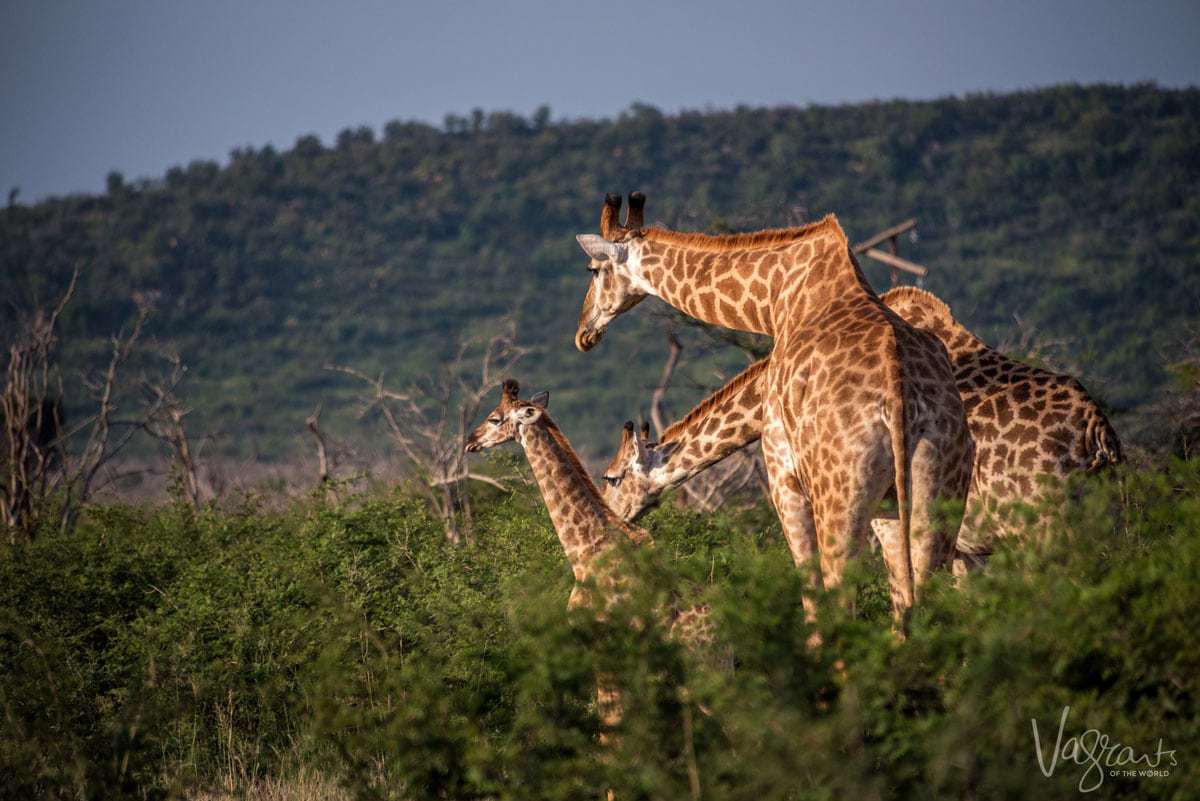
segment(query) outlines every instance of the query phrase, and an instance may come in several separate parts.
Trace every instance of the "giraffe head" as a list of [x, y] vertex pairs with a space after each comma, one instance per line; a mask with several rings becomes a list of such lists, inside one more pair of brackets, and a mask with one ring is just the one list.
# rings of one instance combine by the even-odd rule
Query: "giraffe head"
[[599, 342], [612, 320], [644, 299], [649, 291], [637, 270], [637, 247], [644, 221], [645, 196], [638, 192], [630, 193], [629, 213], [624, 226], [617, 224], [621, 200], [618, 195], [608, 194], [601, 212], [600, 234], [582, 234], [575, 237], [589, 258], [588, 269], [591, 275], [591, 281], [582, 306], [575, 341], [577, 348], [582, 351], [590, 350]]
[[618, 450], [604, 472], [602, 492], [605, 501], [612, 510], [624, 520], [633, 520], [657, 502], [663, 487], [652, 479], [650, 472], [663, 464], [671, 446], [660, 447], [649, 441], [649, 425], [644, 423], [641, 432], [637, 432], [632, 421], [627, 421], [624, 426]]
[[470, 433], [465, 448], [466, 452], [476, 452], [494, 447], [518, 438], [523, 427], [534, 424], [539, 421], [548, 406], [549, 398], [548, 392], [540, 392], [527, 401], [519, 400], [519, 383], [512, 379], [508, 379], [503, 382], [501, 389], [501, 399], [499, 405], [488, 414], [484, 422]]

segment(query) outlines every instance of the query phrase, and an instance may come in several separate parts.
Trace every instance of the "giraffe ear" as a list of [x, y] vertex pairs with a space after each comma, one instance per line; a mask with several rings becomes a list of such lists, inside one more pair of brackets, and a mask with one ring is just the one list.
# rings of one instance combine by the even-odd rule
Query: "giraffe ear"
[[613, 243], [596, 234], [582, 234], [575, 237], [586, 254], [593, 259], [599, 261], [610, 260], [619, 264], [624, 263], [628, 256], [628, 245]]
[[533, 395], [529, 402], [533, 405], [544, 410], [548, 407], [549, 401], [549, 391], [543, 391]]
[[664, 461], [670, 457], [679, 447], [679, 443], [675, 442], [668, 442], [654, 445], [652, 450]]

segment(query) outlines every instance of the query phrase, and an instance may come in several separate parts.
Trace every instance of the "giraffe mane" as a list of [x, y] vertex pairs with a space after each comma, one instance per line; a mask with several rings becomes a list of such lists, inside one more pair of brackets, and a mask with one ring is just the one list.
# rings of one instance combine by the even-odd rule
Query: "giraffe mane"
[[909, 286], [891, 288], [879, 297], [885, 304], [891, 306], [889, 299], [914, 301], [917, 305], [933, 313], [946, 322], [958, 328], [964, 328], [960, 322], [954, 317], [948, 305], [941, 299], [929, 291], [920, 288]]
[[641, 236], [650, 241], [713, 252], [762, 248], [795, 242], [827, 227], [831, 226], [845, 237], [835, 215], [829, 213], [821, 220], [801, 226], [769, 229], [752, 232], [723, 235], [712, 235], [696, 232], [683, 232], [657, 227], [641, 229]]
[[964, 333], [968, 336], [970, 342], [975, 343], [973, 347], [982, 347], [1000, 353], [984, 342], [968, 328], [955, 318], [948, 305], [934, 294], [926, 290], [910, 286], [892, 288], [880, 296], [880, 300], [890, 308], [893, 301], [900, 301], [907, 300], [932, 314], [952, 331]]
[[558, 423], [554, 422], [550, 415], [542, 414], [541, 418], [545, 424], [547, 432], [563, 451], [563, 455], [566, 460], [566, 467], [573, 473], [572, 477], [581, 482], [589, 497], [596, 501], [601, 507], [608, 508], [603, 496], [580, 459], [563, 432], [563, 429], [558, 427]]
[[730, 396], [740, 391], [750, 382], [758, 379], [760, 371], [766, 366], [768, 359], [762, 359], [752, 364], [737, 375], [717, 391], [705, 398], [682, 418], [671, 425], [665, 430], [659, 440], [660, 444], [671, 441], [698, 419], [706, 417], [713, 408], [722, 403]]

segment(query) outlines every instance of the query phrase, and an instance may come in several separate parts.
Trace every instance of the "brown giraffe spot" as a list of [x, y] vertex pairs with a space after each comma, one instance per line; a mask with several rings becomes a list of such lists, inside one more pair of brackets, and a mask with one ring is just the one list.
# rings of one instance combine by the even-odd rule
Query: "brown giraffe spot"
[[1045, 415], [1043, 423], [1048, 426], [1061, 425], [1067, 421], [1067, 415], [1061, 411], [1053, 411]]
[[1038, 438], [1038, 434], [1037, 430], [1034, 426], [1024, 425], [1017, 425], [1012, 428], [1011, 435], [1015, 441], [1022, 444], [1035, 442]]
[[1007, 399], [1002, 394], [994, 399], [997, 423], [1001, 428], [1005, 428], [1012, 422], [1013, 416], [1011, 408]]
[[747, 299], [742, 307], [744, 319], [751, 325], [756, 328], [763, 327], [759, 312], [758, 305], [751, 299]]
[[736, 303], [742, 296], [744, 290], [739, 280], [733, 277], [729, 277], [722, 280], [716, 284], [716, 290], [732, 302]]

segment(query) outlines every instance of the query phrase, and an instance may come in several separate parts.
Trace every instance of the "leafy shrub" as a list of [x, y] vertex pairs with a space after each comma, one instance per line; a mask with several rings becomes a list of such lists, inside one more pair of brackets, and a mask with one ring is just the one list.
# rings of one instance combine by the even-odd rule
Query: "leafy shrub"
[[[318, 766], [363, 798], [580, 798], [612, 788], [622, 797], [748, 799], [1065, 797], [1078, 791], [1090, 765], [1059, 759], [1050, 778], [1039, 769], [1031, 723], [1036, 719], [1047, 766], [1065, 706], [1064, 740], [1092, 728], [1140, 754], [1174, 750], [1169, 775], [1156, 778], [1104, 774], [1092, 797], [1186, 798], [1200, 776], [1189, 746], [1200, 740], [1196, 703], [1200, 658], [1190, 626], [1200, 612], [1194, 577], [1200, 573], [1200, 464], [1183, 462], [1083, 488], [1057, 514], [1053, 537], [1002, 552], [960, 588], [941, 576], [930, 585], [905, 642], [893, 638], [880, 568], [868, 560], [851, 571], [846, 589], [819, 595], [816, 626], [825, 644], [814, 651], [800, 604], [807, 578], [792, 567], [770, 511], [702, 516], [665, 506], [647, 517], [658, 547], [627, 555], [643, 587], [599, 621], [586, 611], [565, 612], [571, 577], [539, 499], [527, 493], [480, 504], [477, 548], [453, 548], [419, 502], [399, 495], [371, 496], [334, 509], [313, 500], [282, 511], [112, 507], [96, 511], [73, 537], [49, 536], [0, 556], [0, 774], [9, 797], [155, 797], [275, 773], [298, 761]], [[716, 654], [691, 654], [648, 622], [674, 594], [695, 596], [709, 603], [720, 634]], [[615, 677], [626, 714], [613, 747], [602, 747], [592, 699], [597, 672]]]

